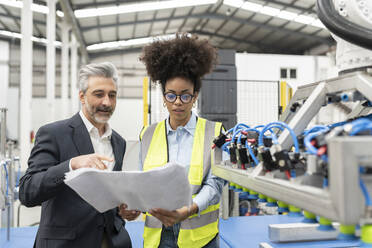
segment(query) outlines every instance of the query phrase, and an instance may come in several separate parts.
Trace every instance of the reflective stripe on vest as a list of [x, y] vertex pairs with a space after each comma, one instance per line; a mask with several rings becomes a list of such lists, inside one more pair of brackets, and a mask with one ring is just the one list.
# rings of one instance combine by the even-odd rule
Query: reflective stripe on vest
[[[193, 196], [200, 191], [203, 179], [207, 176], [211, 166], [211, 147], [213, 138], [219, 135], [221, 130], [222, 124], [209, 121], [202, 118], [198, 118], [194, 135], [192, 154], [190, 162], [190, 167], [188, 177], [192, 190]], [[202, 247], [215, 237], [218, 232], [218, 222], [219, 204], [209, 206], [209, 207], [200, 213], [200, 216], [196, 214], [181, 222], [181, 227], [178, 240], [178, 245], [180, 248], [187, 247]], [[168, 148], [166, 132], [166, 127], [165, 120], [149, 127], [141, 133], [141, 147], [143, 166], [143, 170], [146, 171], [164, 165], [168, 162]], [[147, 213], [145, 221], [144, 240], [144, 247], [156, 247], [160, 244], [162, 223], [159, 220]]]
[[219, 213], [219, 208], [220, 204], [216, 204], [210, 206], [199, 214], [201, 215], [199, 217], [197, 213], [191, 216], [186, 220], [182, 222], [181, 223], [181, 228], [184, 229], [195, 229], [214, 222], [218, 217]]
[[141, 145], [148, 145], [149, 149], [145, 151], [146, 147], [142, 146], [142, 156], [144, 157], [143, 162], [143, 171], [147, 171], [154, 168], [165, 165], [168, 161], [168, 148], [166, 134], [166, 128], [165, 121], [163, 121], [157, 124], [155, 124], [150, 126], [147, 130], [143, 135]]

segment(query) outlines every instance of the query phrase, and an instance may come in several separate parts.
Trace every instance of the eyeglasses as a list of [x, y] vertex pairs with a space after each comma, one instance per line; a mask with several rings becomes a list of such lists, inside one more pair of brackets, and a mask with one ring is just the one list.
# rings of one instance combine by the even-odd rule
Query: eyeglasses
[[191, 101], [194, 96], [194, 95], [186, 93], [187, 94], [184, 94], [178, 95], [174, 93], [168, 92], [163, 94], [167, 102], [174, 103], [177, 99], [177, 97], [179, 97], [182, 103], [186, 104], [191, 102]]

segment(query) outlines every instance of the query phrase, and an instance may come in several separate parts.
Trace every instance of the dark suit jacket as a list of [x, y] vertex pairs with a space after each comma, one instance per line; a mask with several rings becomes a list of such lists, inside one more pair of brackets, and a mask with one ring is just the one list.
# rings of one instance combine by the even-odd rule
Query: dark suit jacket
[[[69, 172], [69, 162], [71, 158], [81, 155], [94, 153], [89, 134], [79, 114], [75, 114], [72, 118], [48, 124], [40, 128], [36, 135], [35, 143], [28, 161], [28, 168], [20, 183], [20, 201], [27, 207], [42, 205], [41, 219], [35, 242], [34, 247], [51, 247], [55, 248], [64, 247], [68, 248], [101, 247], [104, 231], [110, 247], [120, 247], [127, 248], [131, 247], [130, 237], [124, 227], [125, 223], [117, 213], [117, 209], [110, 210], [104, 213], [99, 213], [63, 182], [65, 172]], [[115, 159], [114, 171], [121, 171], [126, 145], [125, 141], [118, 133], [112, 131], [111, 142]]]

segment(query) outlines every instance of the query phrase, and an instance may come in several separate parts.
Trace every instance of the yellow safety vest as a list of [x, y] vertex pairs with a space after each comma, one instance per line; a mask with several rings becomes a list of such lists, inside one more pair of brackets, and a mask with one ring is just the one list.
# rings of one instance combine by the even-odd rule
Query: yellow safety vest
[[[211, 148], [213, 139], [219, 135], [222, 127], [222, 123], [214, 122], [198, 117], [194, 136], [191, 160], [188, 177], [193, 193], [193, 198], [200, 191], [203, 179], [207, 176], [213, 161], [213, 151]], [[215, 237], [218, 232], [219, 203], [210, 206], [199, 214], [195, 214], [181, 222], [180, 230], [177, 243], [179, 248], [196, 248], [205, 246]], [[143, 166], [143, 170], [146, 171], [165, 165], [168, 161], [168, 147], [166, 131], [166, 126], [165, 121], [160, 122], [143, 129], [140, 135]], [[161, 239], [162, 223], [156, 218], [146, 213], [145, 225], [143, 237], [144, 237], [144, 248], [149, 248], [158, 247]]]

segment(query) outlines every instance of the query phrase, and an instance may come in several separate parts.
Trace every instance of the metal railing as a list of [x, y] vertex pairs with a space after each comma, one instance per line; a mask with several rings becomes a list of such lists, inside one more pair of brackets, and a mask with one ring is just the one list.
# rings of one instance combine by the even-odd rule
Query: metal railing
[[[19, 157], [13, 155], [14, 147], [14, 142], [10, 141], [6, 142], [6, 118], [7, 108], [0, 108], [0, 175], [0, 209], [2, 213], [1, 216], [1, 228], [7, 228], [7, 240], [11, 239], [10, 238], [10, 227], [14, 227], [14, 203], [18, 198], [18, 187], [20, 176], [20, 162]], [[16, 176], [15, 167], [19, 168]]]

